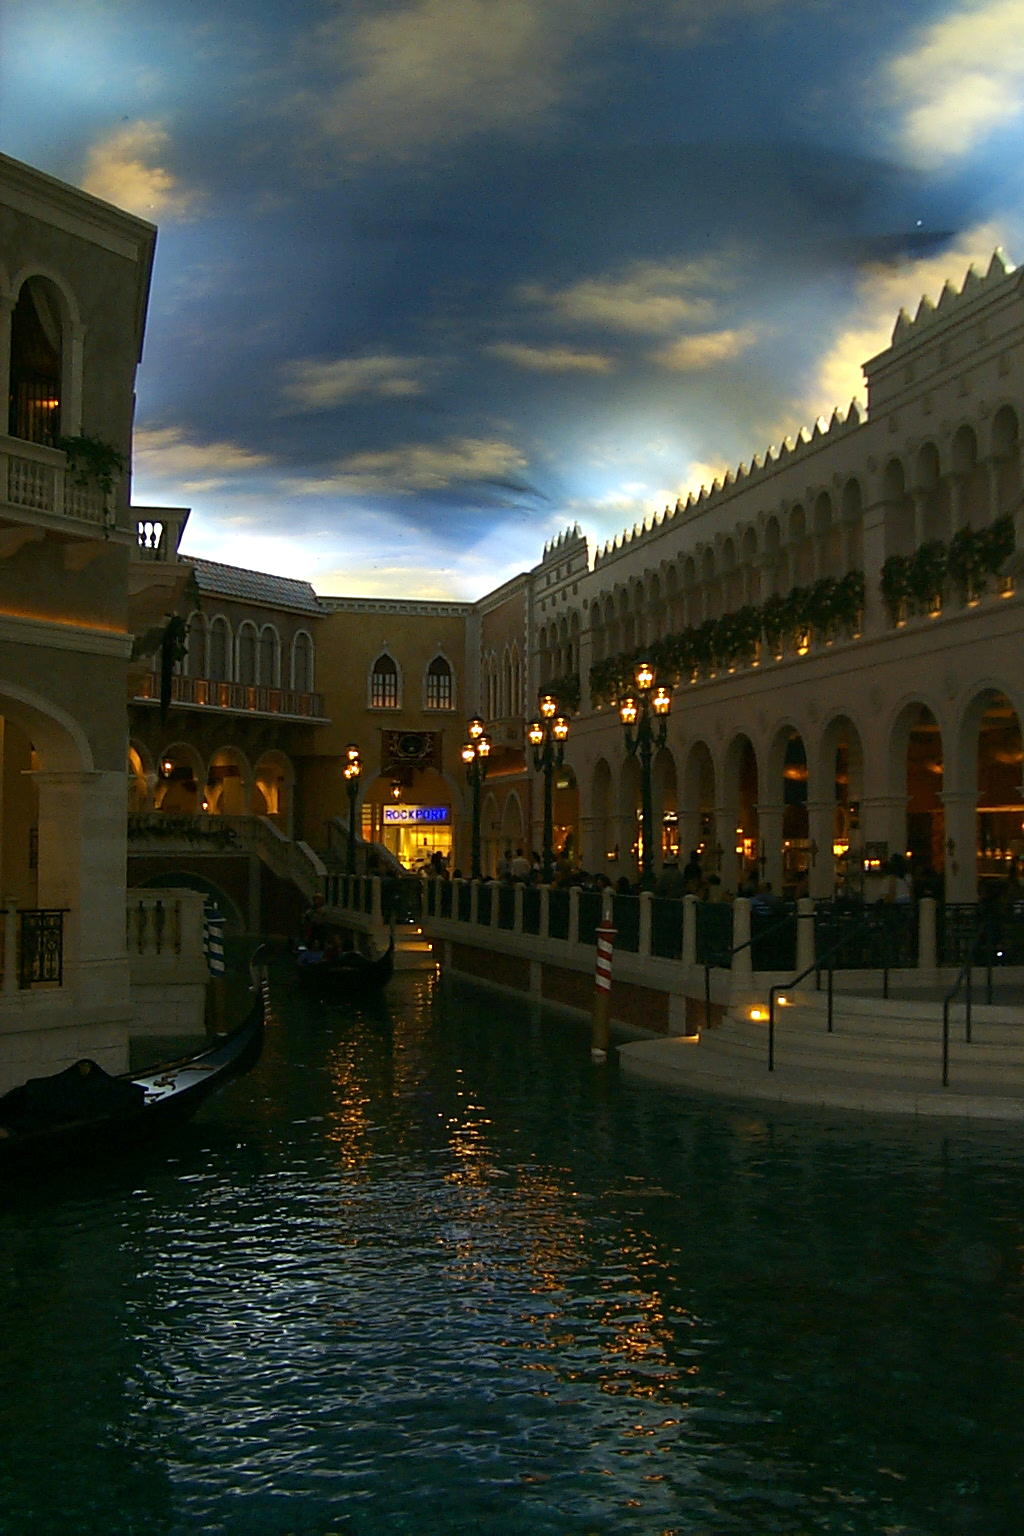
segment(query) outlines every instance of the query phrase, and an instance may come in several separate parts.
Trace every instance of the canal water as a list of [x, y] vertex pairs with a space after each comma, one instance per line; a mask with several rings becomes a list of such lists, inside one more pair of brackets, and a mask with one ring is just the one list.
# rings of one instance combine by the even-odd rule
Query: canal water
[[899, 1123], [752, 1107], [689, 1097], [591, 1065], [587, 1031], [519, 1005], [405, 972], [366, 1010], [310, 1007], [275, 977], [276, 1016], [260, 1067], [205, 1109], [176, 1145], [125, 1165], [6, 1188], [0, 1206], [0, 1530], [7, 1536], [228, 1533], [232, 1536], [455, 1536], [587, 1536], [853, 1533], [868, 1536], [1020, 1536], [1024, 1421], [1024, 1135], [1000, 1129]]

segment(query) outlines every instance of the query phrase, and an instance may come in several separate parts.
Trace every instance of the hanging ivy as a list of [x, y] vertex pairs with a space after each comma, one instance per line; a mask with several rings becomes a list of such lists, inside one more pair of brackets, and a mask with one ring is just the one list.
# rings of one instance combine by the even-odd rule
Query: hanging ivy
[[75, 485], [85, 487], [91, 484], [97, 485], [103, 492], [105, 497], [110, 496], [118, 479], [124, 474], [127, 464], [126, 457], [111, 445], [99, 439], [83, 434], [58, 438], [56, 446], [67, 456], [69, 474]]

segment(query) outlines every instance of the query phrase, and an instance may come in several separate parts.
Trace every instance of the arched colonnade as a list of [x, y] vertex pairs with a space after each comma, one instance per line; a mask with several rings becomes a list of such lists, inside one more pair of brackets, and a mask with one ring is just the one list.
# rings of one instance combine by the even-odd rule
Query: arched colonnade
[[[903, 699], [884, 722], [838, 711], [817, 720], [789, 718], [762, 735], [738, 731], [716, 742], [697, 736], [683, 743], [674, 731], [652, 761], [655, 870], [668, 858], [699, 850], [705, 874], [717, 874], [728, 891], [748, 879], [771, 882], [774, 891], [826, 898], [845, 888], [861, 892], [865, 881], [893, 853], [909, 856], [915, 877], [942, 882], [947, 899], [973, 901], [989, 882], [1024, 869], [1024, 743], [1020, 726], [1024, 700], [993, 684], [978, 687], [965, 699], [941, 699], [924, 693]], [[635, 879], [640, 855], [641, 769], [619, 741], [578, 770], [582, 787], [582, 861], [587, 870]]]

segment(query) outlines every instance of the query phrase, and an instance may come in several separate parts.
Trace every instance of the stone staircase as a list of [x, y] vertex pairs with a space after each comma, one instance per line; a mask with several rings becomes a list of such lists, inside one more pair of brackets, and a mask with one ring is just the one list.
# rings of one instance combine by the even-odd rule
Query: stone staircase
[[674, 1085], [728, 1096], [886, 1113], [957, 1116], [1024, 1121], [1024, 1007], [1007, 1004], [972, 1006], [972, 1043], [966, 1044], [962, 1004], [951, 1010], [948, 1087], [942, 1084], [942, 994], [905, 1001], [837, 993], [834, 1001], [832, 1033], [828, 1033], [826, 997], [814, 992], [796, 992], [788, 1005], [776, 1009], [774, 1070], [768, 1071], [768, 1021], [735, 1015], [695, 1036], [633, 1042], [618, 1049], [623, 1070]]

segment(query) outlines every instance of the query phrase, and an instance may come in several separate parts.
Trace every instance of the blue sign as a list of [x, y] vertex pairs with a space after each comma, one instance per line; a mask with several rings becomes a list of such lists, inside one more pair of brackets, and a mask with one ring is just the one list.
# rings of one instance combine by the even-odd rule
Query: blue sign
[[383, 820], [385, 824], [417, 825], [447, 823], [450, 818], [450, 806], [384, 805], [383, 810]]

